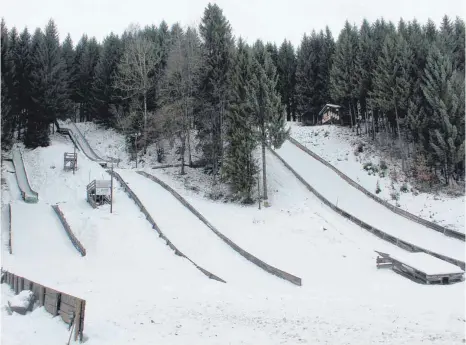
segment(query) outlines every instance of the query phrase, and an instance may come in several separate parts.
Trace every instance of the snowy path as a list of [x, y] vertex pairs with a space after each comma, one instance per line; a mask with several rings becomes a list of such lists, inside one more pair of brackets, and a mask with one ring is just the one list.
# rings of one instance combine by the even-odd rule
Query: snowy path
[[408, 220], [394, 213], [351, 186], [342, 179], [333, 171], [288, 141], [287, 141], [276, 152], [300, 174], [303, 178], [328, 200], [344, 210], [365, 222], [391, 235], [431, 251], [459, 260], [464, 261], [465, 250], [464, 243], [446, 237], [442, 234], [434, 232], [421, 225]]
[[13, 150], [12, 156], [18, 185], [22, 193], [24, 193], [24, 197], [25, 201], [30, 202], [38, 202], [38, 193], [33, 191], [29, 183], [23, 161], [19, 150]]
[[160, 228], [174, 244], [178, 249], [199, 265], [230, 283], [255, 286], [259, 283], [269, 286], [275, 281], [279, 284], [289, 284], [276, 277], [272, 276], [248, 261], [237, 253], [212, 232], [209, 228], [167, 191], [159, 185], [134, 172], [125, 170], [118, 170], [118, 172], [128, 185], [139, 198]]

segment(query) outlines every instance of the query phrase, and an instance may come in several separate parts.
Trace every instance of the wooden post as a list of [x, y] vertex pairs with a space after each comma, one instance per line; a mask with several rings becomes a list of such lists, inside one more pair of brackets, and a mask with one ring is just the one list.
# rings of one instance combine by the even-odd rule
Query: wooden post
[[111, 200], [110, 209], [110, 213], [112, 213], [113, 209], [113, 171], [114, 165], [113, 160], [112, 158], [111, 175], [111, 187], [110, 185], [111, 191]]
[[44, 306], [45, 294], [45, 288], [42, 286], [40, 286], [39, 291], [39, 304], [40, 306]]
[[77, 161], [76, 150], [76, 146], [74, 146], [74, 155], [73, 159], [74, 157], [73, 168], [73, 176], [75, 173], [76, 165]]
[[258, 182], [258, 206], [259, 210], [261, 209], [260, 190], [260, 181], [259, 176], [257, 180]]
[[137, 165], [138, 161], [137, 163], [138, 156], [137, 145], [137, 141], [138, 133], [136, 133], [135, 136], [135, 151], [136, 167], [137, 170]]

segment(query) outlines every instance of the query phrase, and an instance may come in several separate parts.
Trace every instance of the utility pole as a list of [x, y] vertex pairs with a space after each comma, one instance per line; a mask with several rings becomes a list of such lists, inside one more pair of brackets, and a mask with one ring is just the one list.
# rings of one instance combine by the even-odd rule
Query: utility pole
[[111, 175], [111, 200], [110, 209], [110, 213], [112, 213], [113, 209], [113, 171], [114, 165], [113, 160], [112, 158]]
[[260, 197], [261, 199], [260, 190], [260, 180], [259, 175], [257, 179], [258, 185], [258, 207], [260, 211], [261, 207], [261, 201]]

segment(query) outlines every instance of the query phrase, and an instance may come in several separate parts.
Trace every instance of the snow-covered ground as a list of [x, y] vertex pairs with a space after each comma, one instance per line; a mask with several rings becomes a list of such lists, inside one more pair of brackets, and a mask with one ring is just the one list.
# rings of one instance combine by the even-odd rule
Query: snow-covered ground
[[[384, 177], [380, 176], [380, 158], [377, 154], [378, 150], [374, 148], [370, 140], [364, 142], [364, 152], [355, 154], [358, 144], [363, 141], [350, 128], [335, 125], [315, 126], [302, 126], [295, 122], [289, 122], [292, 137], [318, 155], [333, 165], [345, 174], [371, 192], [375, 194], [377, 183], [379, 183], [380, 189], [379, 197], [407, 211], [426, 219], [455, 230], [465, 232], [465, 196], [455, 197], [449, 196], [443, 193], [412, 193], [410, 184], [406, 183], [408, 187], [408, 192], [401, 192], [403, 184], [402, 175], [398, 173], [399, 181], [393, 181], [391, 177], [393, 170], [400, 171], [399, 162], [385, 159], [388, 168]], [[379, 168], [379, 173], [370, 174], [364, 168], [365, 163], [371, 163]], [[398, 200], [393, 200], [392, 195], [394, 191], [399, 196]]]
[[[188, 174], [180, 177], [178, 168], [152, 169], [146, 163], [145, 170], [161, 178], [189, 200], [210, 222], [239, 245], [270, 264], [303, 278], [303, 287], [297, 287], [266, 274], [247, 262], [249, 275], [239, 284], [225, 284], [209, 280], [186, 260], [175, 255], [158, 236], [135, 205], [115, 183], [114, 213], [110, 215], [108, 207], [93, 209], [85, 202], [85, 186], [92, 178], [107, 179], [109, 175], [97, 164], [89, 161], [80, 152], [77, 173], [63, 172], [63, 152], [72, 152], [72, 143], [59, 136], [52, 136], [52, 146], [24, 152], [25, 164], [32, 188], [39, 193], [39, 204], [30, 207], [59, 203], [71, 227], [86, 248], [87, 256], [83, 258], [73, 252], [61, 261], [62, 269], [45, 265], [46, 260], [26, 255], [8, 255], [6, 247], [2, 247], [3, 266], [13, 272], [51, 287], [87, 299], [84, 334], [87, 344], [226, 344], [461, 344], [465, 338], [464, 283], [447, 286], [430, 286], [418, 285], [388, 270], [376, 270], [374, 249], [396, 254], [402, 250], [382, 241], [332, 212], [303, 187], [277, 159], [268, 154], [269, 191], [271, 207], [258, 210], [257, 205], [245, 206], [209, 200], [203, 196], [210, 180], [198, 169], [187, 169]], [[34, 344], [38, 343], [61, 344], [67, 341], [66, 327], [49, 335], [30, 323], [37, 314], [50, 328], [64, 324], [39, 310], [25, 316], [2, 314], [3, 344]], [[157, 207], [164, 203], [169, 206], [168, 196], [150, 195], [156, 183], [142, 177], [131, 182], [155, 220], [172, 232], [186, 233], [203, 243], [203, 237], [193, 235], [201, 230], [177, 220], [172, 224], [158, 212]], [[98, 153], [109, 157], [119, 153], [124, 165], [133, 166], [123, 159], [125, 154], [117, 149], [123, 140], [120, 136], [87, 125], [86, 137]], [[14, 188], [14, 175], [8, 174], [1, 201], [11, 200], [14, 206], [22, 203]], [[209, 240], [213, 253], [231, 256], [236, 254], [226, 245]], [[188, 218], [184, 211], [179, 210], [172, 217]], [[5, 290], [2, 286], [2, 305], [6, 304]], [[227, 273], [233, 277], [241, 277], [241, 272]], [[37, 222], [48, 221], [36, 213]], [[221, 268], [221, 261], [214, 265]]]

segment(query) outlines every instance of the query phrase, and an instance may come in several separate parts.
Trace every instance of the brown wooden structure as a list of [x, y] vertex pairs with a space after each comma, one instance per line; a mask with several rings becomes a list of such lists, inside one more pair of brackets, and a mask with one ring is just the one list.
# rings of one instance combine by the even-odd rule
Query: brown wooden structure
[[43, 306], [46, 311], [54, 316], [60, 316], [63, 321], [68, 324], [70, 329], [74, 325], [74, 340], [83, 341], [83, 335], [85, 311], [86, 301], [76, 297], [55, 290], [9, 272], [2, 270], [2, 283], [6, 283], [14, 290], [15, 294], [19, 294], [22, 290], [29, 290], [33, 292], [35, 301], [37, 301], [40, 307]]
[[65, 171], [69, 170], [73, 170], [73, 171], [77, 169], [77, 153], [71, 153], [65, 152], [64, 155], [64, 169]]
[[376, 251], [380, 256], [376, 258], [377, 268], [390, 267], [397, 273], [402, 275], [416, 282], [426, 284], [450, 284], [464, 280], [464, 271], [458, 267], [454, 265], [422, 252], [412, 253], [407, 253], [406, 255], [396, 256], [381, 252]]
[[111, 180], [93, 180], [87, 187], [87, 200], [90, 205], [94, 208], [98, 206], [111, 203], [112, 195]]

